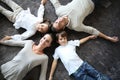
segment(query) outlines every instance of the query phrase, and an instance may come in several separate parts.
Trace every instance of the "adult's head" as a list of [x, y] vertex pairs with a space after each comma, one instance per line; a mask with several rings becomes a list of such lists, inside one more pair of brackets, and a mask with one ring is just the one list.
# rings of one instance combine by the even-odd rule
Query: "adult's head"
[[49, 31], [51, 27], [51, 22], [47, 19], [48, 20], [45, 20], [41, 23], [39, 23], [36, 25], [37, 31], [41, 32], [39, 33], [44, 33], [49, 32]]
[[66, 16], [61, 16], [63, 17], [59, 17], [53, 24], [51, 28], [52, 31], [54, 32], [58, 32], [64, 30], [65, 27], [68, 23], [68, 17]]
[[53, 40], [54, 39], [53, 34], [49, 33], [50, 34], [46, 34], [40, 39], [39, 44], [43, 49], [51, 46], [51, 44]]

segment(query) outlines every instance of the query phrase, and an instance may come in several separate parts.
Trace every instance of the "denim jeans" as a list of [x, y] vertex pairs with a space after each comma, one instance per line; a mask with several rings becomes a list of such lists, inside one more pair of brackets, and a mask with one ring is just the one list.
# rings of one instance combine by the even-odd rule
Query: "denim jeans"
[[84, 62], [76, 72], [71, 75], [75, 80], [112, 80], [107, 76], [102, 74], [96, 70], [94, 69], [96, 68], [94, 68], [86, 62]]

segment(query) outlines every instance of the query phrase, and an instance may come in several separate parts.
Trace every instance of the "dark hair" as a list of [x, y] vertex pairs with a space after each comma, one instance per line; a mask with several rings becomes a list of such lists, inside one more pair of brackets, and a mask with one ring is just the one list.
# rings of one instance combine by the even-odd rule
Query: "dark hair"
[[51, 25], [52, 27], [51, 21], [48, 19], [44, 19], [42, 23], [44, 23], [48, 25], [48, 31], [47, 31], [48, 33], [51, 29]]
[[51, 36], [52, 40], [51, 44], [53, 44], [54, 43], [56, 39], [55, 38], [55, 34], [51, 33], [45, 33]]
[[59, 36], [63, 37], [67, 37], [67, 33], [64, 31], [62, 31], [56, 34], [56, 41], [58, 41]]
[[53, 25], [52, 23], [51, 30], [52, 32], [57, 33], [63, 31], [64, 29], [57, 30], [57, 29], [53, 27]]

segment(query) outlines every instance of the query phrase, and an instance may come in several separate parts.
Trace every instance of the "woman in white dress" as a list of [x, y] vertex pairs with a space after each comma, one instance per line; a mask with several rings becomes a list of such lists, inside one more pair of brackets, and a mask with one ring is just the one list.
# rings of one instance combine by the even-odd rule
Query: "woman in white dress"
[[23, 40], [28, 38], [34, 35], [37, 31], [41, 33], [45, 33], [49, 31], [51, 24], [49, 20], [43, 20], [44, 12], [45, 9], [44, 6], [47, 0], [41, 0], [41, 3], [38, 9], [38, 11], [37, 16], [35, 16], [32, 14], [31, 13], [29, 8], [26, 10], [25, 10], [22, 8], [17, 4], [13, 1], [11, 0], [0, 0], [9, 6], [13, 11], [8, 10], [4, 8], [4, 7], [0, 5], [0, 13], [1, 13], [6, 16], [9, 20], [10, 21], [14, 23], [13, 25], [15, 28], [16, 29], [22, 28], [26, 30], [25, 32], [21, 34], [17, 34], [12, 36], [8, 36], [4, 38], [7, 39], [11, 39], [11, 38], [15, 40]]
[[43, 51], [45, 48], [50, 46], [53, 39], [52, 34], [45, 34], [40, 40], [38, 45], [35, 44], [32, 40], [28, 40], [20, 41], [11, 39], [9, 40], [5, 40], [1, 39], [0, 42], [0, 44], [2, 44], [10, 46], [19, 46], [23, 47], [15, 57], [10, 61], [9, 61], [6, 63], [2, 65], [1, 66], [1, 71], [4, 76], [5, 79], [8, 80], [22, 80], [25, 76], [27, 73], [29, 71], [36, 66], [40, 65], [41, 63], [41, 71], [40, 75], [39, 80], [46, 80], [46, 75], [48, 60], [48, 56], [46, 54], [45, 55]]

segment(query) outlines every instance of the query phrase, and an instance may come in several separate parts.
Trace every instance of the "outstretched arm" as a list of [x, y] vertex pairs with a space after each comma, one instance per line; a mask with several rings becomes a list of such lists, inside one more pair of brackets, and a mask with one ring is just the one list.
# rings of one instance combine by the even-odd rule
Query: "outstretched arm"
[[41, 23], [43, 21], [44, 11], [45, 10], [44, 5], [46, 4], [47, 0], [41, 0], [41, 3], [38, 10], [37, 15], [39, 18]]
[[30, 40], [21, 41], [15, 40], [9, 39], [11, 40], [5, 40], [1, 39], [0, 42], [0, 44], [11, 46], [19, 46], [23, 47], [27, 42], [32, 41]]
[[27, 31], [21, 34], [17, 34], [12, 36], [6, 36], [2, 39], [0, 39], [4, 41], [5, 40], [11, 40], [9, 39], [18, 40], [24, 40], [28, 38], [33, 36], [36, 32], [37, 31]]
[[108, 36], [106, 35], [94, 28], [90, 26], [87, 26], [83, 24], [83, 26], [82, 24], [83, 28], [81, 30], [87, 33], [95, 35], [110, 41], [113, 42], [118, 42], [119, 40], [117, 36], [112, 36], [114, 37]]
[[118, 42], [119, 40], [120, 39], [116, 36], [111, 37], [104, 34], [100, 32], [98, 36], [103, 38], [112, 42]]
[[45, 57], [41, 59], [43, 59], [41, 66], [41, 71], [39, 80], [46, 80], [46, 75], [48, 64], [48, 56]]
[[54, 72], [56, 68], [57, 64], [57, 60], [54, 59], [52, 63], [52, 65], [50, 73], [49, 80], [52, 80]]
[[97, 37], [94, 35], [93, 35], [80, 39], [80, 44], [82, 44], [91, 39], [95, 39]]

